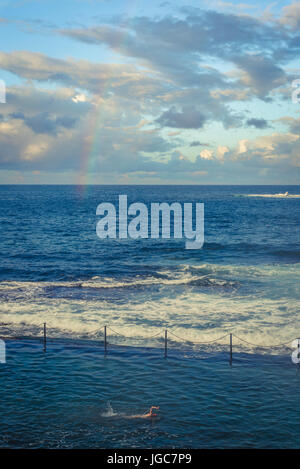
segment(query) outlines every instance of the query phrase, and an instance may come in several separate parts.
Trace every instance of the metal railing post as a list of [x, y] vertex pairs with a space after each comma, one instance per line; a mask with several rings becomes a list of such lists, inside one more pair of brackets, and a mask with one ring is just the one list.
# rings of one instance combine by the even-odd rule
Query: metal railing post
[[164, 358], [167, 358], [167, 328], [165, 331], [165, 347]]
[[104, 329], [104, 353], [106, 356], [107, 352], [107, 327], [105, 324]]
[[46, 352], [47, 344], [46, 326], [46, 323], [44, 323], [43, 332], [43, 351]]

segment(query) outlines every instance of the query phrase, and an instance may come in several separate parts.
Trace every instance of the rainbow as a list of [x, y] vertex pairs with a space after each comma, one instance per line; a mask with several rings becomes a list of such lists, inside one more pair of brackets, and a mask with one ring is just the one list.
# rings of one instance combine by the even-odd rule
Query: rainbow
[[[95, 104], [89, 115], [84, 134], [85, 134], [86, 138], [83, 143], [80, 168], [77, 180], [77, 186], [79, 191], [82, 196], [86, 193], [89, 185], [97, 184], [97, 178], [95, 171], [98, 161], [98, 157], [101, 152], [101, 142], [99, 130], [103, 127], [105, 117], [100, 98], [100, 103]], [[124, 15], [121, 23], [124, 30], [129, 22], [136, 12], [141, 0], [128, 0], [126, 6]], [[107, 92], [109, 90], [111, 81], [109, 77], [106, 82], [102, 87], [101, 92], [96, 95], [104, 100]], [[115, 44], [115, 49], [122, 44], [125, 33], [117, 33], [118, 40]], [[111, 55], [112, 59], [114, 55], [112, 51]], [[91, 137], [88, 136], [90, 132]]]

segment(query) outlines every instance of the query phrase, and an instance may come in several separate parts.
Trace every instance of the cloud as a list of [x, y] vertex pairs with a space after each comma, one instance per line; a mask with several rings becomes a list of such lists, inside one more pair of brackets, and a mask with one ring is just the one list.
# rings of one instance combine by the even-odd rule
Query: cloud
[[294, 2], [289, 5], [283, 7], [281, 12], [282, 14], [280, 18], [279, 19], [279, 23], [285, 26], [287, 26], [294, 30], [298, 29], [300, 25], [300, 3], [298, 2]]
[[[2, 169], [45, 170], [57, 171], [68, 170], [75, 170], [80, 171], [83, 158], [88, 159], [93, 171], [116, 172], [144, 170], [149, 157], [147, 156], [157, 152], [166, 152], [173, 148], [173, 144], [160, 137], [155, 129], [144, 128], [148, 121], [140, 121], [139, 109], [128, 106], [125, 114], [117, 98], [110, 97], [106, 100], [100, 100], [92, 105], [87, 102], [73, 102], [74, 90], [59, 89], [53, 90], [38, 89], [32, 86], [21, 86], [8, 89], [9, 102], [3, 109], [2, 119], [0, 121], [0, 165]], [[40, 111], [48, 107], [49, 111]]]
[[284, 52], [288, 52], [290, 37], [276, 22], [267, 22], [249, 15], [243, 15], [205, 10], [184, 8], [185, 18], [178, 19], [171, 16], [157, 19], [145, 17], [138, 17], [127, 20], [126, 23], [116, 24], [112, 23], [88, 28], [67, 29], [59, 30], [60, 34], [82, 42], [96, 44], [106, 45], [119, 54], [137, 59], [142, 65], [158, 70], [178, 84], [205, 86], [225, 88], [226, 82], [229, 89], [239, 88], [238, 84], [228, 80], [226, 76], [217, 70], [205, 66], [204, 58], [215, 57], [235, 64], [244, 76], [243, 81], [258, 97], [264, 97], [273, 89], [281, 85], [286, 78], [284, 71], [275, 61], [273, 56], [279, 48]]
[[[141, 178], [146, 182], [194, 181], [200, 176], [202, 182], [222, 182], [226, 177], [241, 183], [250, 183], [253, 178], [270, 178], [285, 174], [287, 178], [296, 178], [300, 167], [300, 136], [292, 132], [299, 123], [297, 119], [285, 121], [289, 130], [286, 134], [276, 132], [271, 135], [264, 135], [251, 141], [247, 139], [241, 139], [237, 147], [230, 149], [227, 145], [219, 144], [216, 149], [203, 149], [195, 159], [191, 159], [188, 154], [176, 149], [176, 142], [169, 142], [160, 136], [160, 129], [150, 128], [147, 121], [139, 120], [139, 113], [132, 109], [128, 115], [129, 120], [136, 123], [131, 126], [121, 117], [117, 102], [112, 97], [108, 103], [102, 101], [99, 106], [89, 105], [85, 102], [73, 103], [74, 90], [67, 92], [63, 89], [57, 94], [57, 90], [43, 90], [30, 86], [9, 88], [10, 97], [14, 97], [14, 103], [4, 110], [0, 124], [0, 167], [4, 170], [30, 172], [74, 172], [81, 173], [83, 161], [88, 161], [90, 173], [112, 180], [121, 177], [123, 181], [135, 181]], [[28, 116], [35, 115], [38, 100], [43, 103], [56, 100], [56, 105], [51, 107], [51, 114], [59, 123], [68, 108], [68, 115], [76, 118], [74, 125], [62, 126], [56, 135], [51, 128], [49, 132], [38, 132], [27, 124]], [[32, 103], [25, 112], [20, 112], [26, 107], [22, 103]], [[97, 128], [92, 127], [96, 115], [98, 119]], [[101, 109], [103, 113], [102, 117], [97, 113]], [[45, 115], [46, 124], [50, 117]], [[82, 109], [78, 115], [78, 105]]]
[[238, 155], [243, 154], [247, 152], [247, 144], [248, 140], [247, 139], [243, 139], [238, 142], [238, 146], [237, 153]]
[[241, 56], [236, 56], [232, 58], [235, 64], [239, 66], [243, 73], [240, 80], [247, 86], [251, 87], [256, 96], [263, 98], [267, 96], [269, 92], [285, 84], [287, 80], [286, 74], [282, 68], [275, 64], [273, 60], [259, 53], [260, 54], [249, 54]]
[[207, 143], [203, 143], [197, 140], [196, 141], [192, 141], [190, 144], [190, 147], [203, 146], [209, 146], [209, 144]]
[[222, 162], [224, 159], [224, 155], [230, 151], [228, 147], [226, 146], [218, 145], [217, 152], [217, 156]]
[[[0, 67], [23, 78], [43, 82], [51, 82], [88, 91], [103, 98], [110, 93], [135, 102], [141, 107], [147, 106], [147, 114], [153, 115], [153, 119], [162, 126], [186, 129], [201, 129], [206, 121], [221, 121], [226, 128], [242, 126], [242, 116], [234, 113], [228, 104], [237, 101], [250, 99], [255, 96], [267, 100], [270, 92], [284, 84], [287, 79], [286, 73], [274, 60], [272, 55], [287, 39], [282, 29], [251, 17], [210, 11], [198, 10], [192, 14], [189, 10], [184, 18], [180, 19], [169, 16], [159, 19], [143, 17], [131, 18], [124, 22], [105, 24], [87, 28], [77, 28], [58, 30], [59, 34], [87, 44], [99, 44], [108, 46], [117, 54], [136, 59], [134, 64], [92, 63], [86, 60], [62, 59], [51, 58], [39, 53], [24, 51], [16, 51], [9, 54], [0, 52]], [[207, 65], [211, 58], [221, 59], [236, 68], [230, 72], [221, 71], [220, 66]], [[78, 90], [77, 95], [85, 96], [84, 92]], [[264, 52], [257, 52], [259, 48]]]
[[261, 119], [255, 118], [251, 118], [246, 121], [246, 123], [248, 126], [252, 126], [257, 128], [259, 129], [263, 129], [268, 127], [268, 121], [262, 118]]
[[200, 157], [205, 160], [213, 160], [213, 151], [211, 150], [205, 149], [200, 152]]
[[184, 106], [181, 111], [176, 111], [175, 107], [170, 108], [169, 110], [164, 112], [156, 121], [163, 126], [188, 129], [197, 129], [202, 128], [204, 124], [206, 119], [204, 115], [198, 110], [192, 106]]
[[289, 132], [293, 134], [300, 135], [300, 118], [295, 118], [287, 116], [284, 116], [280, 118], [279, 117], [278, 122], [285, 124], [288, 128]]
[[86, 102], [87, 100], [86, 95], [83, 93], [78, 93], [80, 94], [76, 94], [72, 99], [73, 101], [77, 103], [78, 102]]
[[42, 112], [30, 117], [24, 117], [24, 121], [26, 125], [32, 129], [35, 133], [44, 134], [42, 133], [56, 135], [59, 133], [60, 129], [64, 128], [68, 129], [73, 128], [76, 122], [76, 118], [69, 116], [64, 116], [58, 117], [52, 116], [47, 112]]
[[[265, 177], [273, 181], [282, 174], [295, 179], [299, 165], [299, 119], [282, 118], [279, 123], [287, 126], [287, 132], [277, 132], [278, 120], [274, 122], [275, 131], [267, 136], [268, 120], [249, 116], [251, 100], [260, 99], [271, 108], [273, 102], [284, 104], [284, 93], [294, 72], [288, 68], [288, 60], [299, 57], [300, 45], [297, 29], [298, 22], [297, 3], [283, 9], [279, 20], [272, 16], [257, 18], [249, 15], [188, 8], [181, 9], [177, 16], [121, 18], [91, 27], [72, 28], [55, 31], [56, 39], [69, 38], [85, 44], [100, 45], [110, 49], [109, 63], [95, 62], [84, 59], [50, 57], [42, 53], [25, 51], [0, 52], [0, 68], [21, 78], [21, 85], [7, 88], [7, 104], [1, 108], [0, 125], [0, 168], [13, 171], [35, 171], [36, 176], [44, 172], [87, 172], [104, 177], [120, 177], [129, 180], [140, 178], [161, 182], [201, 177], [201, 181], [248, 181], [252, 177]], [[255, 139], [245, 138], [245, 124], [256, 128]], [[223, 140], [224, 129], [219, 135], [220, 123], [229, 131]], [[199, 147], [200, 153], [195, 157], [194, 147]]]
[[[30, 80], [35, 80], [39, 82], [49, 82], [70, 87], [81, 88], [89, 91], [93, 93], [102, 95], [112, 90], [115, 94], [124, 95], [131, 93], [132, 96], [147, 95], [147, 93], [163, 92], [164, 88], [162, 81], [157, 79], [146, 72], [139, 71], [134, 65], [126, 64], [117, 64], [93, 63], [83, 59], [79, 60], [71, 59], [65, 60], [49, 57], [41, 53], [26, 51], [14, 51], [10, 53], [0, 52], [0, 67], [22, 78]], [[83, 92], [77, 93], [77, 102], [79, 94], [82, 100]]]
[[230, 159], [234, 161], [240, 160], [244, 162], [247, 160], [249, 165], [257, 165], [257, 167], [269, 165], [273, 167], [283, 168], [286, 173], [290, 167], [290, 171], [295, 171], [295, 168], [300, 167], [300, 138], [298, 134], [294, 134], [290, 132], [286, 133], [281, 133], [275, 132], [270, 135], [263, 135], [251, 141], [244, 139], [239, 141], [236, 149], [230, 152]]

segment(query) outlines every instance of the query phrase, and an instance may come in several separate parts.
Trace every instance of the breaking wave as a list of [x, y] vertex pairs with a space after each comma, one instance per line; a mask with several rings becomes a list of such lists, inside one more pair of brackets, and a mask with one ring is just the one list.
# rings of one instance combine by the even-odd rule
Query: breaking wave
[[296, 198], [300, 198], [300, 194], [292, 194], [282, 193], [278, 193], [276, 194], [241, 194], [245, 197], [259, 197], [272, 198], [289, 199]]
[[[296, 330], [300, 328], [299, 307], [299, 293], [300, 273], [298, 265], [240, 266], [236, 265], [200, 264], [198, 265], [183, 265], [176, 270], [157, 270], [156, 276], [121, 279], [110, 277], [95, 277], [77, 282], [20, 282], [10, 281], [0, 282], [0, 296], [7, 299], [1, 306], [1, 316], [0, 333], [2, 337], [13, 334], [42, 336], [43, 322], [46, 322], [49, 336], [77, 339], [103, 340], [103, 325], [109, 326], [109, 340], [114, 344], [162, 347], [164, 328], [175, 334], [170, 336], [171, 343], [198, 342], [214, 340], [231, 331], [252, 343], [268, 345], [282, 343], [294, 338]], [[95, 291], [101, 293], [97, 298], [89, 293]], [[122, 301], [119, 301], [119, 290]]]

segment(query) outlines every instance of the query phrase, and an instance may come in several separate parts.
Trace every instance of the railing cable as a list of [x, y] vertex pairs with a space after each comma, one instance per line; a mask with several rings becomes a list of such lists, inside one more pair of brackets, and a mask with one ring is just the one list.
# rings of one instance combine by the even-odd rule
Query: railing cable
[[188, 339], [184, 339], [184, 338], [178, 336], [171, 331], [169, 329], [169, 334], [170, 334], [181, 340], [185, 342], [189, 342], [197, 344], [205, 344], [217, 342], [223, 339], [229, 335], [228, 333], [225, 335], [219, 338], [213, 340], [207, 341], [196, 341]]
[[289, 344], [291, 344], [292, 341], [296, 339], [293, 339], [287, 342], [279, 344], [265, 345], [255, 344], [239, 337], [234, 334], [232, 335], [237, 339], [250, 345], [256, 347], [267, 348], [271, 348], [276, 347], [285, 346]]
[[109, 326], [106, 327], [111, 330], [114, 333], [125, 338], [133, 339], [138, 340], [147, 340], [147, 339], [156, 337], [161, 334], [162, 334], [162, 331], [158, 331], [160, 332], [154, 334], [154, 335], [149, 336], [141, 337], [128, 336], [118, 332], [119, 331], [116, 331]]

